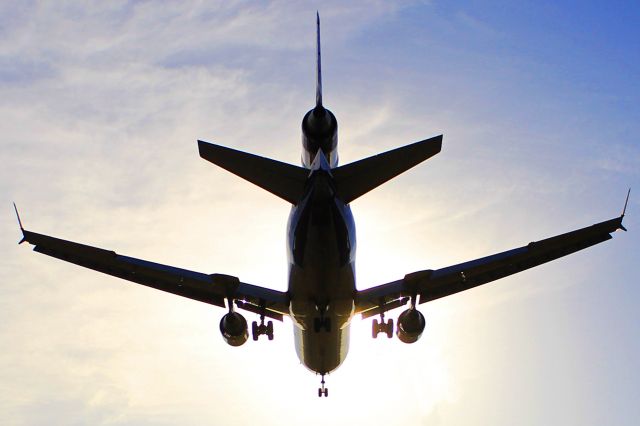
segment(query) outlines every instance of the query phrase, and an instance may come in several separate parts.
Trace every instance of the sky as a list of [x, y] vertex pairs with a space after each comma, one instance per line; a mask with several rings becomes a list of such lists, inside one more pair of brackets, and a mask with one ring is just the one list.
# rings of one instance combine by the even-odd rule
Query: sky
[[[332, 424], [507, 425], [634, 425], [640, 417], [640, 294], [638, 269], [640, 164], [640, 7], [631, 2], [369, 1], [286, 2], [194, 1], [39, 2], [6, 0], [0, 4], [0, 251], [0, 423], [11, 425], [67, 424], [71, 425]], [[319, 379], [301, 365], [295, 355], [290, 320], [275, 324], [275, 339], [229, 348], [219, 335], [218, 322], [224, 310], [130, 283], [37, 254], [22, 244], [11, 201], [17, 202], [26, 229], [200, 272], [229, 274], [253, 284], [286, 290], [285, 228], [289, 207], [284, 201], [198, 158], [197, 138], [299, 165], [300, 121], [315, 99], [315, 10], [322, 18], [324, 104], [338, 117], [341, 164], [443, 133], [443, 152], [352, 203], [358, 232], [357, 285], [361, 289], [401, 278], [408, 272], [439, 268], [501, 251], [619, 216], [628, 187], [632, 188], [625, 224], [629, 230], [596, 247], [455, 296], [420, 305], [428, 324], [422, 339], [413, 345], [370, 336], [370, 320], [353, 319], [351, 349], [345, 363], [327, 378], [330, 398], [317, 398]]]

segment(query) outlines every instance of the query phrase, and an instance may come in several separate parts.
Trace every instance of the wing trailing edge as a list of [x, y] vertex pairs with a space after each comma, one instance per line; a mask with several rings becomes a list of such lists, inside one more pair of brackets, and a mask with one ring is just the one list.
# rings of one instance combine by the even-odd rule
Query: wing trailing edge
[[624, 229], [622, 216], [549, 238], [530, 243], [524, 246], [470, 261], [435, 270], [428, 269], [408, 274], [402, 279], [357, 292], [356, 313], [361, 313], [365, 317], [401, 306], [397, 300], [407, 300], [411, 297], [419, 296], [419, 303], [424, 303], [461, 292], [552, 261], [611, 239], [615, 231]]
[[108, 250], [29, 231], [23, 229], [24, 241], [34, 246], [33, 251], [93, 270], [152, 288], [201, 302], [225, 308], [227, 300], [233, 300], [238, 308], [264, 315], [271, 318], [282, 321], [284, 315], [289, 315], [289, 302], [287, 293], [242, 282], [236, 277], [220, 273], [207, 274], [148, 261], [119, 254], [112, 250]]

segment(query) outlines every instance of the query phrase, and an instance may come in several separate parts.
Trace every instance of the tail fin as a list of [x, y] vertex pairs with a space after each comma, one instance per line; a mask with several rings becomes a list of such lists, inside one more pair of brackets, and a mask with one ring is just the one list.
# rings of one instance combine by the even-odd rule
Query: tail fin
[[357, 198], [425, 160], [440, 152], [443, 135], [435, 137], [408, 145], [336, 168], [331, 171], [335, 181], [337, 195], [344, 203], [349, 203]]
[[301, 200], [309, 171], [304, 168], [217, 145], [198, 140], [199, 153], [201, 157], [254, 184], [295, 205]]
[[317, 12], [317, 70], [316, 93], [316, 107], [322, 107], [322, 88], [321, 67], [321, 62], [320, 27], [320, 23], [319, 12]]

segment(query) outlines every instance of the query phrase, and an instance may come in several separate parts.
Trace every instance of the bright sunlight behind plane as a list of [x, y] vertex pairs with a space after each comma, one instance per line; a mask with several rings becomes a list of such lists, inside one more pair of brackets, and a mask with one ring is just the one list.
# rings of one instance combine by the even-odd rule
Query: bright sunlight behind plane
[[[342, 367], [328, 377], [332, 395], [319, 401], [314, 391], [320, 379], [298, 364], [289, 320], [276, 326], [275, 339], [229, 348], [219, 336], [218, 323], [225, 310], [119, 280], [14, 246], [19, 237], [11, 201], [15, 199], [27, 228], [200, 272], [221, 272], [279, 291], [287, 291], [287, 267], [283, 243], [289, 204], [197, 157], [197, 138], [299, 165], [300, 118], [313, 104], [315, 32], [312, 27], [317, 5], [277, 2], [238, 4], [226, 2], [110, 2], [102, 4], [8, 2], [0, 5], [0, 82], [2, 185], [4, 195], [0, 312], [0, 416], [5, 424], [43, 424], [60, 417], [72, 424], [282, 424], [284, 414], [289, 422], [355, 424], [632, 424], [640, 415], [635, 399], [638, 377], [637, 304], [637, 197], [631, 195], [625, 224], [631, 231], [612, 241], [468, 292], [420, 305], [428, 323], [419, 343], [404, 346], [396, 339], [371, 339], [371, 320], [352, 320], [350, 353]], [[638, 35], [636, 6], [554, 3], [554, 7], [503, 4], [323, 2], [323, 102], [340, 121], [340, 165], [433, 135], [445, 134], [442, 153], [351, 203], [358, 230], [357, 285], [360, 290], [399, 279], [407, 272], [460, 263], [619, 214], [627, 186], [640, 187], [638, 147], [638, 62], [631, 52]], [[309, 419], [321, 403], [323, 416]], [[395, 320], [402, 308], [386, 316]]]
[[[403, 278], [362, 290], [355, 288], [356, 233], [350, 203], [386, 182], [440, 152], [443, 135], [437, 136], [342, 166], [338, 166], [338, 126], [336, 118], [323, 104], [321, 65], [320, 17], [316, 14], [316, 104], [302, 119], [302, 167], [296, 166], [198, 140], [200, 156], [292, 204], [287, 227], [288, 289], [283, 292], [243, 282], [237, 277], [220, 273], [206, 274], [156, 263], [25, 230], [15, 204], [14, 208], [23, 237], [21, 241], [34, 245], [34, 251], [110, 275], [187, 298], [228, 309], [220, 320], [219, 329], [226, 343], [234, 347], [245, 345], [250, 335], [256, 341], [262, 336], [274, 340], [274, 320], [283, 321], [286, 315], [294, 322], [294, 340], [297, 355], [303, 365], [322, 377], [317, 396], [329, 396], [324, 376], [334, 371], [345, 361], [349, 348], [351, 319], [358, 313], [363, 319], [380, 316], [372, 321], [372, 338], [382, 334], [408, 344], [416, 343], [425, 331], [426, 321], [417, 305], [462, 292], [554, 260], [611, 239], [611, 234], [617, 230], [626, 230], [622, 223], [626, 211], [629, 194], [619, 217], [513, 249], [439, 269], [426, 269], [408, 273]], [[260, 321], [249, 323], [237, 309], [259, 315]], [[405, 307], [396, 320], [385, 318], [386, 312]]]

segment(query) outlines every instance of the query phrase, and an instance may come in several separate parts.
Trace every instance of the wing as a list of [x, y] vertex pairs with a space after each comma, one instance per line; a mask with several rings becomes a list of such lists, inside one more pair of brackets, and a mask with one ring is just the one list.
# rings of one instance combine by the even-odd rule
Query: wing
[[419, 303], [423, 303], [444, 297], [488, 283], [559, 258], [611, 239], [611, 234], [619, 229], [626, 230], [622, 224], [623, 216], [540, 241], [530, 243], [525, 246], [437, 270], [424, 270], [408, 274], [402, 279], [357, 292], [356, 313], [361, 313], [364, 318], [402, 306], [412, 297], [419, 297]]
[[241, 282], [237, 277], [220, 274], [206, 274], [147, 261], [118, 254], [113, 251], [106, 250], [24, 230], [20, 222], [24, 242], [34, 245], [34, 251], [110, 275], [150, 287], [209, 304], [225, 307], [225, 299], [234, 301], [239, 308], [280, 320], [288, 313], [288, 297], [286, 293]]

